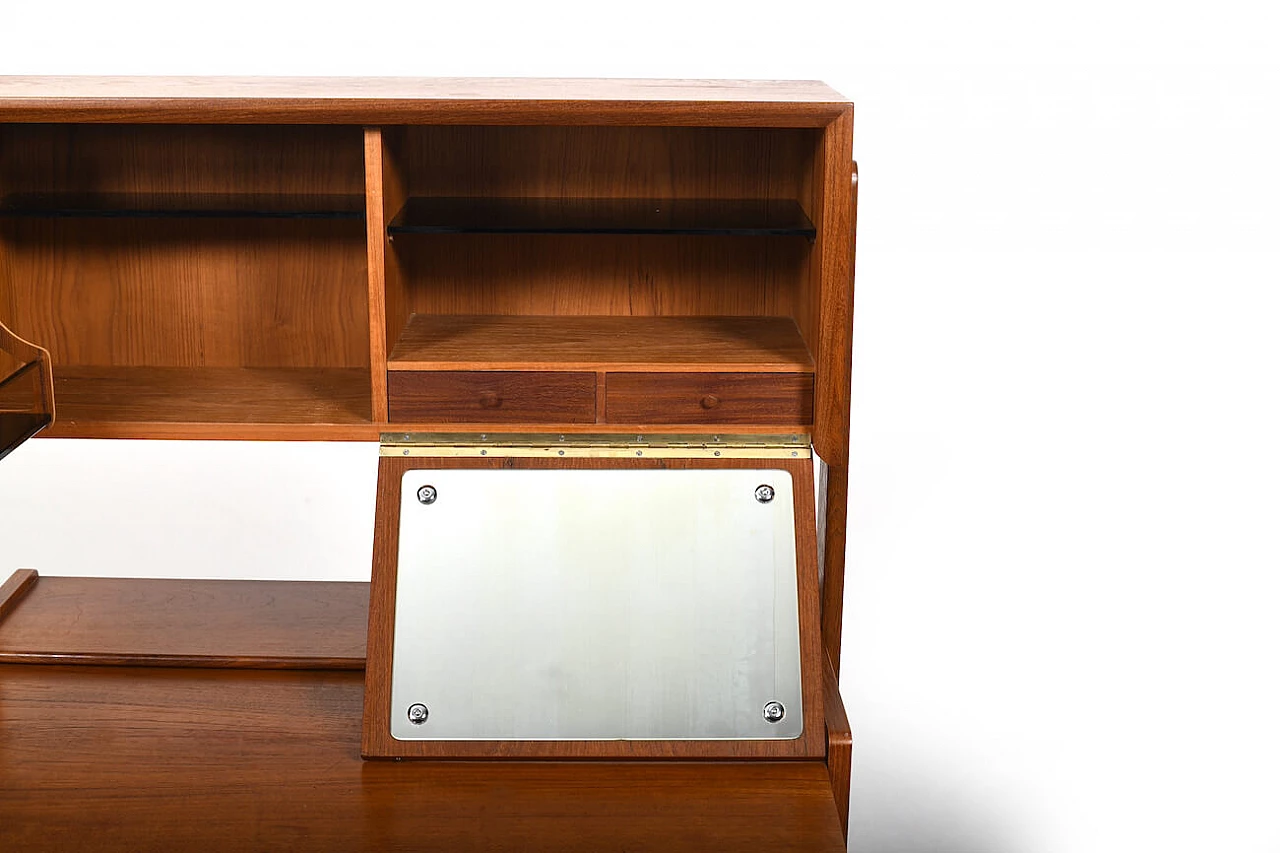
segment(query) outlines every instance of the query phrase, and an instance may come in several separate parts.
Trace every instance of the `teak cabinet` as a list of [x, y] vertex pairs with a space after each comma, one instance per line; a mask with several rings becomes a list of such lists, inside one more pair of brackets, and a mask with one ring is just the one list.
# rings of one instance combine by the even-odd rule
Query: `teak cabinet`
[[[630, 437], [659, 445], [672, 436], [785, 436], [806, 452], [785, 464], [819, 493], [797, 525], [814, 571], [799, 567], [802, 597], [812, 591], [812, 618], [803, 615], [808, 730], [799, 747], [756, 754], [824, 764], [840, 820], [847, 821], [849, 740], [837, 687], [845, 546], [856, 171], [852, 158], [852, 104], [824, 85], [813, 82], [382, 79], [0, 78], [0, 456], [31, 436], [372, 441], [400, 435], [489, 435]], [[320, 653], [275, 623], [267, 651], [190, 641], [191, 618], [151, 613], [152, 628], [127, 649], [106, 635], [58, 645], [41, 626], [58, 617], [33, 573], [10, 581], [0, 600], [0, 661], [110, 663], [129, 668], [163, 665], [342, 669], [362, 655]], [[314, 622], [262, 602], [283, 592], [213, 586], [200, 591], [206, 614], [245, 610], [248, 619]], [[388, 642], [395, 553], [378, 547], [369, 639]], [[158, 594], [141, 587], [109, 591], [120, 618], [133, 618]], [[63, 593], [82, 607], [108, 594], [90, 582]], [[698, 752], [656, 750], [639, 756], [698, 758]], [[371, 685], [385, 650], [369, 647]], [[388, 477], [410, 464], [383, 456]], [[599, 772], [577, 764], [571, 780]], [[313, 588], [305, 600], [330, 599]]]

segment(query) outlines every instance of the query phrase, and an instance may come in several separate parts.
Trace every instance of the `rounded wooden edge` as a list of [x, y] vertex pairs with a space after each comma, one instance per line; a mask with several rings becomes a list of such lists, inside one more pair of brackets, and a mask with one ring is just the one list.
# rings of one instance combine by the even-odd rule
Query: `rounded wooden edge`
[[0, 622], [17, 607], [38, 581], [38, 572], [33, 569], [18, 569], [0, 586]]

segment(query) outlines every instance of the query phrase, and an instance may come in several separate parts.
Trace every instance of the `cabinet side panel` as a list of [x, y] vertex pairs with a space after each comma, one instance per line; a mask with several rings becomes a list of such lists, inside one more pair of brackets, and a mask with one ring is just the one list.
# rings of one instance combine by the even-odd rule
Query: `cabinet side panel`
[[816, 361], [817, 379], [814, 444], [819, 455], [834, 466], [845, 466], [848, 462], [853, 295], [852, 264], [853, 240], [853, 212], [852, 107], [827, 127], [823, 134], [822, 157], [821, 221], [814, 249], [815, 264], [811, 274], [817, 277], [820, 298]]

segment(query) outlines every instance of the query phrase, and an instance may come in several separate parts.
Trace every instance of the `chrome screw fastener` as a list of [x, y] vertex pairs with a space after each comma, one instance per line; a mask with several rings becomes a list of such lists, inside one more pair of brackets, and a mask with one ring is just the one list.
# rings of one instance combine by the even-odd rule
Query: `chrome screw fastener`
[[775, 490], [770, 485], [760, 485], [755, 490], [754, 495], [756, 500], [761, 503], [769, 503], [775, 498]]
[[426, 722], [429, 715], [428, 707], [420, 703], [415, 703], [408, 708], [408, 717], [411, 723], [416, 725], [420, 725]]
[[417, 497], [420, 503], [427, 505], [434, 503], [437, 499], [438, 493], [435, 487], [430, 485], [423, 485], [417, 492]]
[[775, 724], [783, 720], [786, 712], [784, 706], [780, 703], [776, 701], [770, 701], [764, 706], [763, 713], [764, 718], [768, 723]]

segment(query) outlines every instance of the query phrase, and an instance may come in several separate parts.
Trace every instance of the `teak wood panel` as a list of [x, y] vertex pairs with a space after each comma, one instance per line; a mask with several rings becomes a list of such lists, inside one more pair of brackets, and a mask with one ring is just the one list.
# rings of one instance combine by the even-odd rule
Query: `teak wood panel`
[[[822, 758], [826, 751], [817, 573], [817, 551], [812, 520], [814, 516], [812, 468], [806, 460], [646, 460], [503, 458], [386, 458], [380, 458], [375, 523], [375, 544], [371, 588], [362, 753], [369, 758], [611, 758]], [[400, 486], [405, 471], [435, 468], [509, 468], [558, 469], [567, 467], [592, 469], [609, 468], [645, 469], [678, 468], [782, 468], [794, 477], [799, 616], [804, 732], [799, 739], [776, 741], [498, 741], [440, 742], [398, 741], [390, 735], [390, 697], [399, 530]]]
[[626, 127], [465, 127], [431, 126], [405, 128], [397, 137], [393, 152], [407, 180], [409, 195], [447, 197], [788, 199], [797, 201], [809, 212], [811, 200], [804, 196], [804, 165], [812, 154], [818, 135], [810, 129]]
[[31, 590], [38, 580], [38, 572], [31, 569], [21, 569], [16, 571], [0, 585], [0, 624], [12, 612]]
[[98, 77], [14, 77], [0, 77], [0, 122], [30, 121], [247, 123], [306, 122], [361, 125], [407, 123], [543, 125], [693, 125], [817, 127], [827, 124], [849, 102], [829, 87], [817, 81], [676, 80], [633, 79], [429, 78]]
[[362, 679], [355, 672], [300, 672], [6, 665], [0, 668], [0, 849], [30, 853], [90, 849], [104, 853], [169, 853], [174, 850], [255, 853], [264, 850], [370, 851], [604, 851], [841, 851], [845, 849], [823, 761], [755, 762], [361, 762], [359, 752]]
[[[0, 663], [45, 663], [172, 667], [364, 669], [368, 603], [367, 583], [42, 577], [17, 573], [0, 590]], [[3, 589], [26, 582], [12, 606], [5, 606]]]
[[[80, 420], [64, 423], [60, 420], [39, 435], [53, 437], [184, 440], [319, 441], [356, 441], [377, 442], [383, 434], [425, 432], [486, 432], [630, 433], [638, 431], [655, 434], [723, 431], [723, 427], [712, 424], [698, 425], [572, 423], [535, 422], [526, 424], [485, 422], [460, 424], [425, 421], [389, 423], [301, 423], [292, 420], [286, 423], [249, 423], [241, 421], [162, 421]], [[810, 427], [802, 424], [782, 425], [734, 424], [732, 432], [751, 434], [804, 434]]]
[[[0, 663], [75, 663], [112, 666], [183, 667], [253, 669], [363, 669], [369, 589], [366, 583], [242, 581], [199, 581], [176, 579], [40, 578], [34, 570], [16, 570], [0, 587]], [[850, 728], [829, 658], [824, 669], [824, 704], [827, 738], [827, 764], [835, 802], [846, 832], [851, 748]], [[4, 621], [37, 587], [39, 591], [12, 621]]]
[[162, 424], [327, 425], [357, 425], [369, 423], [369, 374], [365, 368], [208, 368], [59, 366], [54, 377], [61, 414], [57, 428], [72, 434], [113, 424]]
[[59, 366], [237, 367], [367, 367], [369, 362], [367, 293], [363, 228], [359, 222], [294, 220], [23, 219], [0, 222], [0, 238], [5, 244], [0, 281], [0, 308], [16, 333], [49, 348], [56, 371]]
[[847, 545], [847, 517], [849, 470], [847, 465], [827, 465], [821, 478], [820, 490], [822, 497], [819, 507], [821, 526], [823, 570], [822, 597], [822, 628], [824, 649], [838, 671], [841, 658], [841, 647], [845, 568]]
[[779, 424], [810, 423], [813, 412], [813, 377], [809, 374], [720, 372], [715, 373], [611, 373], [606, 376], [605, 420], [612, 423], [723, 424], [751, 423], [760, 424]]
[[596, 374], [582, 372], [514, 371], [430, 371], [418, 372], [396, 371], [388, 376], [390, 415], [397, 421], [430, 420], [443, 423], [463, 423], [485, 420], [501, 423], [527, 423], [550, 422], [593, 423], [596, 419]]
[[815, 262], [811, 268], [810, 300], [817, 298], [816, 360], [822, 366], [817, 375], [814, 441], [816, 450], [823, 459], [842, 467], [848, 463], [851, 392], [851, 350], [853, 303], [853, 212], [856, 195], [856, 172], [852, 157], [852, 111], [851, 107], [823, 131], [820, 179], [822, 186], [817, 214], [818, 236], [814, 246]]
[[369, 308], [369, 360], [371, 376], [371, 411], [373, 420], [380, 423], [388, 421], [386, 372], [389, 349], [392, 343], [387, 331], [387, 221], [386, 201], [388, 192], [384, 167], [384, 151], [381, 130], [377, 128], [365, 128], [364, 134], [367, 276]]
[[826, 703], [827, 751], [827, 763], [834, 799], [844, 834], [847, 840], [849, 825], [851, 769], [853, 746], [851, 728], [840, 693], [838, 676], [829, 658], [824, 659], [824, 694]]
[[414, 314], [397, 341], [388, 366], [393, 370], [581, 370], [692, 372], [744, 370], [812, 373], [814, 363], [792, 319], [776, 317], [472, 316]]
[[56, 124], [0, 124], [0, 190], [3, 194], [66, 193], [81, 195], [146, 194], [198, 200], [209, 195], [248, 194], [267, 196], [364, 196], [365, 187], [360, 130], [353, 127], [278, 125], [274, 126], [110, 125]]
[[[810, 246], [804, 237], [678, 236], [666, 235], [525, 235], [443, 234], [397, 236], [391, 244], [402, 275], [403, 298], [409, 313], [456, 315], [530, 315], [739, 316], [796, 317], [799, 285], [808, 274]], [[398, 336], [404, 322], [391, 333]]]

